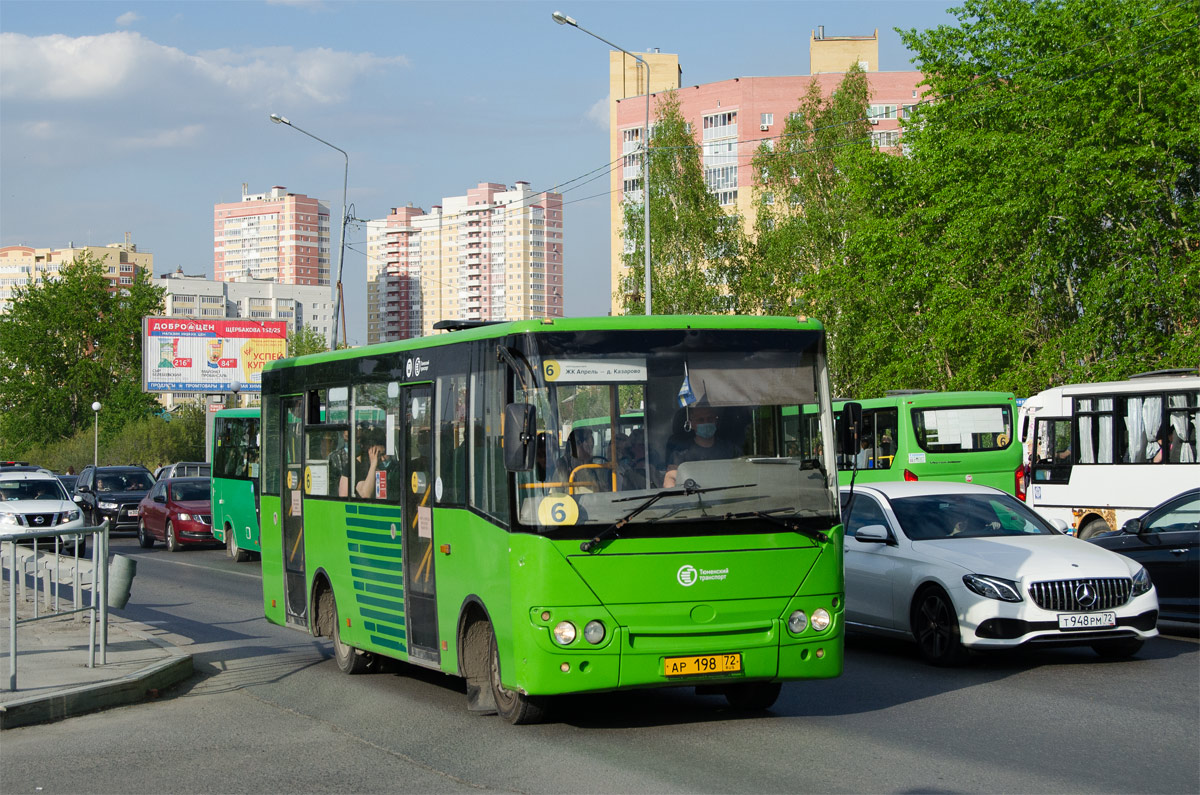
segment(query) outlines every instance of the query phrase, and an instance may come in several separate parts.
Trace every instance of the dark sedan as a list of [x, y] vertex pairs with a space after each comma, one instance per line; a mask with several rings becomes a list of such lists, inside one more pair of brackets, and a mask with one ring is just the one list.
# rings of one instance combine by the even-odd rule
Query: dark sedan
[[164, 478], [155, 485], [139, 505], [138, 540], [142, 548], [151, 548], [156, 541], [163, 541], [170, 552], [178, 552], [184, 545], [216, 544], [213, 536], [210, 497], [210, 479], [206, 477]]
[[1128, 521], [1120, 531], [1103, 533], [1091, 537], [1088, 541], [1133, 559], [1142, 564], [1149, 573], [1158, 593], [1161, 619], [1195, 624], [1200, 623], [1200, 488], [1186, 491], [1153, 508], [1141, 517]]

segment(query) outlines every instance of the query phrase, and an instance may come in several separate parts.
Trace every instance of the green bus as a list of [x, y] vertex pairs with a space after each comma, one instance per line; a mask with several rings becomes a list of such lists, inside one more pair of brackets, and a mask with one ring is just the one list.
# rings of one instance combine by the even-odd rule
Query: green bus
[[214, 538], [226, 545], [227, 553], [238, 562], [248, 561], [261, 552], [259, 515], [260, 439], [260, 410], [256, 408], [222, 409], [214, 416], [214, 425], [210, 493]]
[[[963, 482], [992, 486], [1024, 499], [1024, 473], [1021, 447], [1014, 437], [1016, 399], [1013, 393], [986, 391], [937, 392], [918, 390], [895, 390], [883, 397], [857, 401], [863, 410], [860, 446], [854, 455], [838, 455], [839, 481], [847, 486], [853, 477], [856, 483], [929, 480]], [[810, 445], [818, 438], [815, 415], [805, 414], [806, 429], [789, 426], [789, 439], [795, 438], [800, 446]], [[844, 402], [834, 402], [835, 416], [840, 416]]]
[[[722, 695], [737, 708], [764, 709], [776, 701], [783, 681], [839, 676], [843, 665], [843, 588], [841, 526], [833, 448], [820, 457], [791, 456], [784, 448], [784, 415], [809, 409], [825, 439], [835, 438], [823, 327], [805, 318], [657, 316], [440, 324], [446, 334], [270, 362], [263, 372], [262, 568], [265, 615], [274, 623], [332, 639], [337, 666], [348, 674], [370, 670], [381, 655], [465, 678], [469, 710], [499, 714], [512, 724], [538, 721], [554, 695], [683, 685]], [[631, 473], [617, 455], [632, 432], [651, 450]], [[692, 426], [691, 414], [703, 408], [718, 415], [717, 432]], [[663, 466], [674, 467], [675, 487], [662, 487]]]

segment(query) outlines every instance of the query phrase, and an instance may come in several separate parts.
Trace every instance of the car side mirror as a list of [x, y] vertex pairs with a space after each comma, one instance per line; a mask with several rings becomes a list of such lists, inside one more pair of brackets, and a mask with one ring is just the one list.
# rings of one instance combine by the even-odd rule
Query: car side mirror
[[1121, 529], [1121, 533], [1132, 534], [1141, 534], [1143, 530], [1142, 523], [1140, 518], [1132, 518], [1123, 525]]
[[846, 402], [837, 418], [836, 435], [837, 439], [838, 451], [841, 455], [853, 458], [857, 455], [862, 424], [862, 409], [861, 404], [854, 402]]
[[878, 524], [864, 526], [858, 529], [853, 537], [859, 542], [868, 543], [882, 543], [887, 544], [890, 540], [890, 536], [886, 527]]
[[72, 501], [76, 503], [83, 503], [83, 498], [81, 494], [76, 494], [72, 496]]
[[503, 442], [505, 467], [507, 471], [528, 471], [534, 468], [536, 449], [535, 407], [525, 403], [510, 403], [505, 406]]
[[166, 503], [166, 498], [162, 495], [156, 495], [153, 499], [154, 502], [159, 503]]
[[1054, 518], [1049, 520], [1049, 524], [1060, 533], [1067, 534], [1068, 530], [1068, 525], [1063, 519]]

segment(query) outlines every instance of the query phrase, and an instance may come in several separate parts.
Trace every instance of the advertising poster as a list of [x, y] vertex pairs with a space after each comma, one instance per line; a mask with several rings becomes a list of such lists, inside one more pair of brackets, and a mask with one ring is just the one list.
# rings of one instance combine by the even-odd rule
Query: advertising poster
[[143, 319], [143, 390], [149, 392], [229, 392], [235, 382], [242, 392], [261, 392], [261, 370], [267, 362], [286, 357], [287, 321], [267, 321], [232, 319], [205, 320], [190, 318], [151, 317]]

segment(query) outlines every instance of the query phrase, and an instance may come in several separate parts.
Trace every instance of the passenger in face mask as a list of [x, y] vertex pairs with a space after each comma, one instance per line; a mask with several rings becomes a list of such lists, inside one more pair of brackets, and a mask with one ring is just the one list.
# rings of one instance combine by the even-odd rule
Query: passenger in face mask
[[718, 437], [720, 417], [715, 408], [705, 405], [699, 405], [690, 410], [690, 422], [693, 432], [690, 444], [675, 451], [669, 460], [663, 482], [665, 488], [675, 487], [678, 467], [683, 462], [728, 459], [737, 457], [738, 453], [729, 442]]

